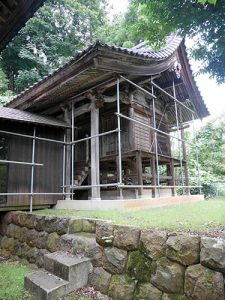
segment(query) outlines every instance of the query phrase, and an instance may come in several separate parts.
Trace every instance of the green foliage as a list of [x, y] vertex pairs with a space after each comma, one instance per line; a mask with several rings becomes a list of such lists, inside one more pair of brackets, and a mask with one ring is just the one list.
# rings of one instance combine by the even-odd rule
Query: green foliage
[[[200, 173], [201, 175], [201, 181], [203, 188], [203, 192], [206, 198], [211, 197], [215, 197], [217, 193], [216, 182], [223, 181], [225, 174], [225, 136], [224, 132], [225, 120], [225, 114], [223, 114], [213, 122], [209, 122], [199, 130], [196, 137], [197, 143], [198, 148], [192, 146], [189, 150], [188, 161], [189, 169], [189, 173], [191, 180], [191, 185], [198, 185], [197, 181], [196, 176], [198, 172], [197, 167], [197, 160], [196, 155], [198, 151]], [[198, 191], [196, 189], [192, 189], [192, 193], [196, 193]], [[197, 148], [199, 150], [196, 152]]]
[[211, 74], [209, 76], [216, 78], [219, 83], [223, 82], [225, 78], [225, 71], [224, 67], [225, 57], [225, 51], [224, 42], [225, 38], [224, 21], [225, 1], [219, 0], [214, 4], [215, 0], [205, 1], [201, 1], [201, 3], [197, 0], [188, 1], [178, 0], [170, 1], [172, 0], [150, 0], [132, 0], [131, 5], [132, 11], [134, 5], [137, 16], [137, 22], [129, 26], [129, 28], [135, 36], [149, 41], [156, 47], [163, 45], [166, 36], [167, 36], [172, 32], [177, 32], [182, 36], [186, 36], [194, 39], [194, 43], [191, 51], [194, 58], [200, 61], [202, 66], [199, 72]]
[[6, 103], [11, 99], [12, 94], [13, 93], [9, 91], [8, 88], [9, 81], [8, 81], [7, 77], [2, 68], [0, 68], [0, 106], [4, 105]]
[[210, 4], [214, 4], [215, 5], [217, 1], [218, 0], [198, 0], [198, 2], [204, 5], [208, 2]]
[[130, 48], [136, 45], [139, 41], [140, 36], [135, 36], [131, 30], [130, 31], [130, 26], [135, 23], [137, 22], [137, 13], [134, 6], [130, 5], [128, 10], [123, 16], [122, 14], [113, 16], [112, 20], [106, 24], [98, 38], [108, 44], [113, 45], [119, 46], [127, 48]]
[[96, 40], [100, 33], [101, 28], [106, 24], [106, 5], [105, 0], [80, 0], [76, 1], [70, 0], [47, 0], [44, 6], [37, 12], [35, 16], [28, 21], [26, 25], [8, 46], [2, 54], [2, 67], [9, 81], [9, 88], [17, 93], [21, 91], [61, 65], [67, 61], [73, 56], [75, 51], [80, 50]]

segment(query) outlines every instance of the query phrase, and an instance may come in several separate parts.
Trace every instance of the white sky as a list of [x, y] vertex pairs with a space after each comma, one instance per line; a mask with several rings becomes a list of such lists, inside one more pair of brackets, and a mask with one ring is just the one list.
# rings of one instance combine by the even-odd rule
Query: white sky
[[[196, 82], [202, 96], [209, 110], [212, 117], [214, 118], [219, 115], [225, 112], [225, 84], [219, 85], [217, 85], [215, 80], [211, 79], [210, 80], [208, 75], [200, 75], [195, 77]], [[124, 12], [127, 8], [128, 4], [128, 0], [109, 0], [110, 5], [112, 6], [116, 14], [117, 13]], [[196, 70], [197, 65], [195, 61], [191, 60], [190, 62], [193, 70]]]

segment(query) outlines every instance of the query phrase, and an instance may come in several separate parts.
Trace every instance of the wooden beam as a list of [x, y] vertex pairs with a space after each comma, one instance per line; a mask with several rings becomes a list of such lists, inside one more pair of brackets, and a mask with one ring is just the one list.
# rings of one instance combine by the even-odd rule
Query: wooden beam
[[0, 0], [0, 5], [11, 15], [13, 10], [11, 9], [6, 1], [4, 2]]
[[4, 23], [6, 23], [6, 19], [1, 15], [0, 16], [0, 21]]
[[[173, 80], [169, 81], [168, 81], [162, 84], [159, 84], [162, 89], [168, 89], [173, 87]], [[174, 79], [174, 85], [177, 86], [183, 84], [183, 82], [181, 78], [176, 78], [178, 79]]]
[[75, 109], [74, 116], [77, 117], [81, 115], [91, 111], [91, 104], [89, 103], [87, 104], [86, 104]]

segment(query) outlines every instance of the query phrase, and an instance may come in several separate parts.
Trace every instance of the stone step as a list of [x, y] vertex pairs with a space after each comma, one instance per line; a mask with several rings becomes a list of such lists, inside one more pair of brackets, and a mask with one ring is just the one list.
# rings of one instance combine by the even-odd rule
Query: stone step
[[62, 279], [44, 270], [39, 270], [27, 275], [26, 276], [24, 280], [24, 287], [28, 290], [29, 290], [33, 297], [32, 299], [39, 300], [55, 300], [60, 298], [68, 293], [68, 290], [67, 290], [69, 282]]
[[67, 234], [61, 236], [61, 248], [63, 251], [67, 251], [72, 253], [75, 254], [83, 255], [83, 256], [92, 258], [92, 262], [95, 266], [97, 261], [101, 259], [102, 255], [102, 247], [97, 244], [95, 234], [87, 233], [81, 232], [83, 233]]
[[79, 288], [85, 287], [88, 282], [88, 277], [92, 270], [92, 265], [90, 259], [76, 255], [61, 251], [51, 253], [44, 256], [44, 268], [51, 273], [69, 282], [67, 288], [67, 292], [71, 292]]

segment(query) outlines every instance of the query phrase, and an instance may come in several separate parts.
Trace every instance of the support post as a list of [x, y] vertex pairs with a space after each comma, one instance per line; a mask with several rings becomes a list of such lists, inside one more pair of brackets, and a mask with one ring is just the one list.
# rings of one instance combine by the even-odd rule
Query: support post
[[66, 135], [64, 132], [64, 138], [63, 153], [62, 169], [62, 177], [63, 193], [63, 199], [65, 199], [65, 174], [66, 158]]
[[157, 185], [156, 174], [156, 162], [155, 157], [152, 157], [150, 162], [151, 164], [151, 170], [152, 180], [152, 184], [154, 187], [152, 189], [152, 198], [155, 198], [156, 196], [156, 190], [155, 186]]
[[[99, 150], [99, 136], [95, 136], [97, 137], [91, 139], [91, 186], [92, 184], [91, 193], [91, 200], [101, 200], [100, 191], [100, 186], [96, 186], [100, 184], [100, 173], [99, 168], [100, 170]], [[94, 102], [92, 102], [91, 111], [91, 136], [98, 135], [99, 133], [99, 108], [97, 108]]]
[[176, 196], [176, 191], [174, 186], [176, 186], [175, 177], [174, 161], [173, 157], [170, 161], [169, 170], [169, 174], [172, 178], [170, 182], [171, 187], [172, 186], [171, 190], [172, 192], [172, 196]]
[[[142, 152], [138, 151], [136, 153], [136, 166], [138, 178], [138, 185], [143, 186], [143, 177], [142, 162], [142, 158], [141, 153]], [[142, 186], [139, 190], [139, 196], [141, 197], [143, 194], [143, 188]]]
[[[120, 80], [118, 76], [117, 81], [117, 115], [118, 133], [118, 166], [117, 170], [118, 176], [118, 181], [119, 185], [121, 185], [123, 184], [122, 179], [122, 153], [121, 136], [121, 128], [120, 111]], [[119, 188], [119, 196], [121, 200], [123, 197], [122, 193], [122, 189]]]

